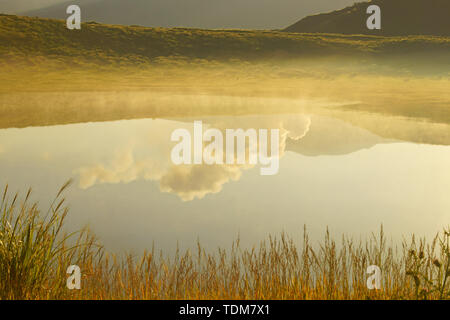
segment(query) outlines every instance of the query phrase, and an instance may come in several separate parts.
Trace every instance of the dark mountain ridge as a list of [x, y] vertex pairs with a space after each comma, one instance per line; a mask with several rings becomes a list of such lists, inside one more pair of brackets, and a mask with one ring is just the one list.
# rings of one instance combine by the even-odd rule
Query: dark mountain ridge
[[[337, 11], [307, 17], [290, 26], [284, 30], [288, 32], [311, 33], [329, 33], [352, 34], [361, 34], [395, 36], [416, 35], [429, 35], [450, 36], [450, 0], [375, 0], [368, 2], [361, 2]], [[381, 10], [381, 30], [369, 30], [366, 25], [366, 21], [371, 14], [367, 14], [367, 8], [371, 5], [378, 5]]]
[[36, 10], [21, 11], [21, 15], [49, 18], [63, 19], [67, 18], [66, 9], [69, 4], [77, 4], [81, 8], [83, 21], [93, 21], [110, 24], [131, 25], [138, 25], [150, 27], [188, 27], [208, 29], [226, 28], [263, 29], [280, 29], [301, 17], [340, 8], [344, 6], [352, 4], [354, 0], [273, 0], [126, 0], [71, 0], [67, 2], [57, 4]]

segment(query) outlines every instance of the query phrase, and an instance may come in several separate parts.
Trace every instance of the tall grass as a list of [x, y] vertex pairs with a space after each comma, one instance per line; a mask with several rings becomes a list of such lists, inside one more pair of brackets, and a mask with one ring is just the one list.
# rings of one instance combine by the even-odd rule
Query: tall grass
[[[253, 248], [242, 248], [238, 238], [229, 250], [219, 249], [215, 252], [206, 252], [199, 243], [195, 252], [178, 250], [174, 256], [169, 257], [161, 251], [157, 252], [154, 248], [138, 257], [129, 255], [122, 257], [104, 253], [86, 230], [73, 234], [63, 234], [63, 224], [68, 211], [61, 196], [67, 184], [57, 194], [56, 199], [47, 213], [40, 212], [36, 204], [29, 205], [30, 190], [18, 206], [18, 194], [9, 199], [6, 187], [1, 203], [0, 250], [0, 298], [5, 299], [446, 299], [450, 298], [450, 230], [444, 231], [430, 241], [413, 237], [398, 247], [388, 244], [382, 228], [364, 241], [356, 241], [344, 236], [337, 243], [327, 231], [323, 241], [317, 246], [311, 244], [305, 228], [303, 240], [299, 247], [287, 234], [269, 238]], [[70, 290], [66, 289], [67, 267], [73, 264], [79, 265], [82, 272], [81, 290]], [[368, 290], [366, 268], [371, 265], [378, 265], [382, 271], [382, 288], [378, 290]]]
[[19, 205], [17, 192], [12, 198], [8, 197], [8, 185], [4, 190], [0, 205], [0, 299], [41, 299], [63, 296], [65, 290], [63, 280], [66, 276], [65, 263], [82, 264], [93, 259], [96, 254], [94, 238], [85, 230], [70, 234], [63, 234], [62, 227], [69, 209], [63, 207], [65, 199], [60, 196], [69, 185], [69, 181], [59, 190], [54, 201], [46, 212], [41, 212], [36, 204], [29, 204], [29, 198], [31, 194], [31, 188]]

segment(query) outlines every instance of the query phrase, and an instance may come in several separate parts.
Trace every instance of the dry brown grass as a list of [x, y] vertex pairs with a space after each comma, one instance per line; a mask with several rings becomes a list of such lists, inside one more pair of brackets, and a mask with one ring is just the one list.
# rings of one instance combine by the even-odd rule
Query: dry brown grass
[[[28, 194], [20, 206], [16, 205], [18, 197], [8, 198], [6, 190], [1, 205], [2, 216], [0, 228], [0, 255], [1, 295], [3, 299], [257, 299], [450, 299], [450, 231], [445, 231], [430, 242], [412, 238], [400, 247], [388, 245], [382, 228], [366, 240], [357, 242], [344, 236], [339, 242], [334, 241], [328, 231], [319, 246], [311, 245], [305, 228], [303, 240], [299, 247], [287, 234], [269, 238], [251, 249], [241, 247], [238, 238], [229, 250], [221, 249], [214, 253], [206, 252], [199, 243], [196, 252], [178, 250], [174, 256], [170, 257], [153, 249], [137, 258], [130, 255], [122, 258], [105, 253], [86, 232], [82, 232], [76, 241], [60, 234], [66, 212], [59, 193], [46, 218], [40, 214], [36, 205], [27, 206]], [[65, 269], [72, 264], [80, 265], [82, 272], [82, 290], [67, 290]], [[367, 266], [376, 264], [382, 269], [382, 290], [367, 290]]]

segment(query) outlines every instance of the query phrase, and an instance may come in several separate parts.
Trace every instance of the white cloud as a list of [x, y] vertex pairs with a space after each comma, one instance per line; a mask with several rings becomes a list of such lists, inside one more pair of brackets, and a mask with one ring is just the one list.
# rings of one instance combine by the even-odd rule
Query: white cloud
[[96, 184], [107, 183], [128, 183], [136, 180], [142, 178], [146, 180], [158, 180], [162, 176], [163, 170], [158, 162], [151, 159], [147, 159], [139, 161], [135, 161], [132, 148], [128, 148], [128, 149], [117, 152], [112, 162], [109, 166], [101, 165], [101, 164], [88, 167], [82, 167], [78, 171], [80, 178], [79, 184], [82, 189], [86, 189]]
[[[167, 136], [155, 133], [152, 140], [143, 145], [152, 148], [155, 144], [159, 145], [157, 154], [137, 160], [135, 155], [139, 153], [137, 146], [143, 143], [130, 143], [127, 147], [117, 148], [115, 154], [111, 157], [112, 161], [108, 165], [102, 164], [81, 167], [76, 172], [79, 176], [79, 186], [84, 190], [99, 184], [110, 183], [110, 184], [127, 183], [138, 180], [158, 181], [162, 192], [175, 194], [184, 201], [190, 201], [203, 198], [207, 195], [220, 192], [225, 184], [231, 181], [238, 181], [241, 177], [243, 170], [249, 170], [255, 166], [247, 164], [243, 165], [186, 165], [176, 166], [171, 164], [170, 157], [171, 145]], [[283, 157], [286, 146], [286, 139], [300, 139], [306, 135], [309, 129], [310, 123], [309, 117], [303, 116], [252, 116], [254, 117], [223, 118], [219, 121], [209, 120], [207, 126], [224, 130], [228, 128], [257, 128], [280, 129], [280, 145], [279, 156]], [[188, 126], [189, 124], [180, 123], [180, 126]], [[136, 141], [144, 138], [135, 136]]]

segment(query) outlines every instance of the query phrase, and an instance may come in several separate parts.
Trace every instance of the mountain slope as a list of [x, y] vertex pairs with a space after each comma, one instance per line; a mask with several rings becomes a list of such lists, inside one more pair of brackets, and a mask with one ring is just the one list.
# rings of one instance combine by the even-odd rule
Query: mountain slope
[[[433, 35], [450, 36], [450, 0], [374, 0], [369, 2], [358, 3], [350, 7], [329, 13], [322, 14], [306, 17], [283, 31], [289, 32], [324, 33], [361, 34], [384, 35], [390, 36], [403, 35]], [[381, 20], [382, 26], [381, 30], [369, 30], [366, 26], [366, 22], [369, 15], [365, 12], [370, 4], [378, 5], [381, 9]]]
[[306, 136], [298, 140], [288, 139], [286, 143], [286, 150], [298, 153], [307, 156], [336, 155], [342, 155], [347, 154], [361, 150], [370, 148], [378, 144], [385, 143], [392, 143], [393, 141], [382, 138], [368, 131], [333, 118], [312, 116], [311, 126]]
[[187, 62], [202, 59], [218, 61], [228, 61], [235, 58], [244, 61], [261, 61], [265, 60], [286, 61], [290, 59], [329, 58], [332, 64], [336, 57], [340, 57], [338, 65], [342, 66], [343, 62], [359, 60], [364, 61], [363, 65], [372, 66], [366, 59], [386, 60], [385, 68], [392, 64], [398, 70], [399, 64], [405, 70], [425, 64], [424, 70], [430, 71], [447, 72], [449, 64], [450, 37], [410, 37], [406, 38], [372, 37], [357, 35], [330, 35], [300, 34], [271, 31], [180, 29], [154, 28], [106, 25], [95, 23], [83, 23], [81, 30], [67, 30], [64, 20], [34, 18], [0, 14], [0, 65], [18, 61], [29, 60], [36, 61], [37, 57], [57, 61], [96, 63], [142, 64], [167, 58], [183, 59]]
[[138, 25], [152, 27], [189, 27], [213, 29], [220, 28], [276, 29], [285, 27], [289, 21], [295, 21], [299, 17], [340, 8], [343, 6], [352, 4], [355, 0], [277, 0], [154, 0], [75, 0], [32, 11], [24, 11], [22, 15], [62, 19], [67, 18], [66, 9], [69, 4], [78, 4], [82, 8], [82, 21], [94, 21], [111, 24], [132, 25]]
[[92, 59], [96, 61], [106, 61], [111, 58], [121, 61], [149, 61], [161, 57], [184, 57], [188, 59], [202, 59], [219, 60], [240, 59], [244, 61], [274, 59], [283, 61], [287, 58], [312, 58], [337, 56], [346, 57], [380, 57], [418, 54], [441, 55], [448, 61], [449, 57], [450, 39], [445, 37], [439, 38], [435, 37], [386, 38], [351, 35], [326, 35], [296, 34], [272, 31], [228, 30], [211, 30], [172, 28], [148, 28], [142, 27], [106, 25], [95, 23], [83, 23], [81, 30], [68, 30], [63, 20], [24, 17], [0, 14], [0, 62], [19, 57], [57, 57], [72, 60], [76, 57], [84, 61]]

